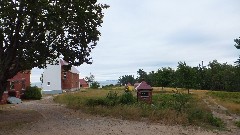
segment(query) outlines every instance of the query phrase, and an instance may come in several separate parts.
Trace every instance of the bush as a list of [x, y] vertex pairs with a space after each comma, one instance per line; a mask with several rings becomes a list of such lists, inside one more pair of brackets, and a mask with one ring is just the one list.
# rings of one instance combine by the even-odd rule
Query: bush
[[240, 127], [240, 121], [236, 121], [235, 124], [239, 129]]
[[224, 127], [224, 125], [223, 121], [219, 118], [215, 117], [211, 114], [210, 115], [209, 113], [207, 118], [209, 123], [213, 126], [219, 127], [220, 128]]
[[105, 99], [106, 105], [109, 106], [113, 106], [117, 105], [119, 97], [118, 98], [118, 93], [116, 92], [110, 91], [107, 95]]
[[98, 89], [100, 87], [100, 83], [99, 83], [96, 81], [94, 81], [94, 83], [93, 81], [90, 87], [90, 88], [94, 89]]
[[24, 96], [25, 99], [29, 99], [40, 100], [42, 96], [41, 91], [41, 89], [35, 86], [33, 87], [29, 86], [28, 88], [27, 86]]
[[204, 118], [205, 112], [202, 110], [198, 108], [194, 108], [190, 110], [189, 109], [188, 115], [188, 119], [190, 123], [193, 123], [194, 120], [197, 120], [198, 121]]
[[131, 104], [135, 102], [133, 101], [135, 101], [132, 93], [130, 92], [126, 92], [124, 93], [120, 96], [119, 101], [121, 104]]
[[174, 101], [173, 108], [179, 113], [183, 111], [183, 109], [187, 108], [187, 106], [189, 102], [190, 98], [189, 94], [188, 94], [177, 93], [173, 95], [174, 99]]
[[102, 105], [102, 106], [106, 105], [106, 103], [104, 99], [100, 98], [98, 99], [87, 99], [85, 104], [88, 106], [94, 107], [95, 106]]

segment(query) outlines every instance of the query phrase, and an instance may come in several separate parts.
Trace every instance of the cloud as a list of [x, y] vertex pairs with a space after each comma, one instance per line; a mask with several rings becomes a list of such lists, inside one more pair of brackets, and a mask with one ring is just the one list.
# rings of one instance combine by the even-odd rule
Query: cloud
[[239, 57], [239, 50], [235, 49], [233, 39], [239, 37], [240, 25], [239, 26], [240, 16], [239, 0], [200, 0], [202, 1], [196, 0], [153, 0], [149, 1], [145, 0], [115, 0], [111, 1], [107, 0], [100, 0], [100, 3], [105, 3], [110, 5], [109, 9], [104, 10], [105, 14], [103, 26], [104, 27], [100, 28], [102, 35], [98, 44], [92, 53], [93, 61], [93, 65], [88, 65], [84, 64], [77, 68], [81, 71], [81, 77], [88, 76], [90, 72], [95, 75], [96, 80], [107, 80], [118, 79], [119, 76], [127, 74], [132, 74], [136, 76], [137, 69], [143, 69], [148, 72], [155, 71], [160, 68], [169, 66], [175, 68], [179, 61], [186, 61], [186, 63], [192, 66], [196, 66], [203, 61], [206, 65], [210, 61], [216, 59], [220, 62], [225, 62], [232, 63]]

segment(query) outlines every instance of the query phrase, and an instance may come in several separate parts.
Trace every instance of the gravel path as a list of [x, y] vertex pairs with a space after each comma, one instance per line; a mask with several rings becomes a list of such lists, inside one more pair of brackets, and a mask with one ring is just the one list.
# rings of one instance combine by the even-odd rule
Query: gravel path
[[15, 109], [20, 110], [32, 110], [36, 111], [42, 115], [42, 118], [37, 121], [31, 123], [27, 123], [22, 126], [18, 128], [15, 128], [10, 131], [8, 130], [4, 130], [0, 131], [0, 135], [7, 135], [5, 134], [12, 135], [96, 135], [94, 134], [101, 135], [206, 135], [231, 134], [236, 135], [231, 132], [207, 131], [201, 128], [195, 127], [172, 126], [168, 126], [160, 124], [152, 124], [144, 122], [131, 121], [125, 120], [116, 119], [105, 117], [93, 116], [69, 109], [68, 109], [62, 105], [57, 104], [52, 101], [53, 97], [49, 96], [43, 98], [43, 99], [39, 101], [35, 101], [25, 102], [16, 106]]

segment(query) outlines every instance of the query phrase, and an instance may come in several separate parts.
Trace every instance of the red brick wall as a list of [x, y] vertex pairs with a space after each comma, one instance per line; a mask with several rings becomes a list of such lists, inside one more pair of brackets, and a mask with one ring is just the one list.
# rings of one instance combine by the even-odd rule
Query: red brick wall
[[[11, 79], [8, 80], [9, 83], [7, 85], [7, 91], [15, 91], [16, 93], [16, 97], [19, 98], [20, 98], [20, 97], [22, 90], [25, 90], [26, 88], [26, 87], [30, 86], [30, 77], [31, 71], [27, 70], [29, 71], [20, 72]], [[2, 99], [1, 103], [5, 103], [8, 101], [6, 101], [8, 97], [8, 93], [6, 92], [5, 92], [2, 98]], [[14, 85], [14, 88], [12, 89], [10, 89], [10, 86], [13, 81]], [[24, 86], [23, 84], [24, 82]]]
[[7, 103], [8, 93], [6, 92], [4, 92], [2, 97], [2, 101], [1, 99], [0, 104], [6, 104]]
[[[69, 71], [65, 71], [67, 72], [63, 71], [62, 71], [61, 75], [62, 85], [62, 89], [66, 89], [79, 88], [79, 74], [73, 73]], [[64, 80], [64, 72], [66, 73], [66, 77]]]

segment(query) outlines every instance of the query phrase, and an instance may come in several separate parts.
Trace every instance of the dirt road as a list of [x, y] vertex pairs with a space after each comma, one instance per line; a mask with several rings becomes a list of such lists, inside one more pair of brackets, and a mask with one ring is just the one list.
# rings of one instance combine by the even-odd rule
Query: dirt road
[[[48, 96], [39, 101], [35, 101], [25, 102], [21, 104], [15, 106], [12, 111], [31, 110], [40, 115], [36, 120], [32, 121], [30, 120], [23, 124], [12, 128], [0, 129], [0, 135], [54, 135], [108, 135], [205, 135], [232, 134], [234, 135], [238, 133], [223, 131], [207, 131], [199, 127], [194, 127], [172, 126], [168, 126], [160, 124], [154, 124], [143, 122], [123, 120], [105, 117], [93, 116], [69, 109], [61, 105], [57, 104], [52, 101], [53, 97], [52, 96]], [[12, 117], [8, 119], [13, 121], [19, 118]], [[29, 115], [30, 118], [34, 116]], [[1, 123], [5, 121], [0, 121]]]

